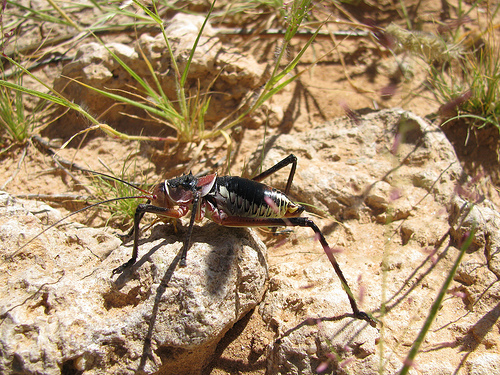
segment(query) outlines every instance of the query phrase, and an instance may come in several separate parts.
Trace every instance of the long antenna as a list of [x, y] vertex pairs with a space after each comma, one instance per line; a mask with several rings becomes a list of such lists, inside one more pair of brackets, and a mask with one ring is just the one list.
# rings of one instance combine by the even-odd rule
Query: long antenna
[[[105, 179], [117, 181], [127, 185], [137, 190], [149, 195], [150, 193], [129, 182], [126, 181], [114, 176], [109, 175], [99, 172], [81, 168], [79, 168], [79, 170], [92, 174], [98, 175], [104, 178]], [[101, 203], [108, 203], [105, 201]]]
[[[93, 207], [110, 202], [128, 199], [140, 199], [144, 198], [147, 199], [151, 199], [149, 193], [139, 188], [136, 189], [144, 192], [148, 194], [143, 196], [135, 196], [121, 197], [109, 199], [92, 204], [86, 207], [80, 209], [69, 214], [63, 218], [57, 221], [48, 227], [43, 230], [34, 237], [24, 244], [14, 252], [8, 256], [1, 262], [2, 266], [6, 261], [10, 260], [18, 253], [24, 248], [38, 238], [43, 234], [60, 223], [68, 218]], [[135, 187], [134, 185], [113, 177], [105, 175], [103, 176], [120, 181], [125, 183], [133, 187]], [[92, 173], [102, 174], [98, 172], [94, 172]]]

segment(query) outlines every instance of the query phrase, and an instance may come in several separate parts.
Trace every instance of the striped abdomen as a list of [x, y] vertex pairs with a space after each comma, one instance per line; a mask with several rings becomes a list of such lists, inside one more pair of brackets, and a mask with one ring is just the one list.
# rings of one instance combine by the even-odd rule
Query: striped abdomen
[[273, 218], [294, 217], [299, 216], [304, 209], [303, 207], [293, 202], [283, 193], [264, 184], [239, 177], [225, 176], [223, 177], [218, 177], [212, 191], [204, 198], [211, 202], [219, 210], [230, 216], [261, 218]]

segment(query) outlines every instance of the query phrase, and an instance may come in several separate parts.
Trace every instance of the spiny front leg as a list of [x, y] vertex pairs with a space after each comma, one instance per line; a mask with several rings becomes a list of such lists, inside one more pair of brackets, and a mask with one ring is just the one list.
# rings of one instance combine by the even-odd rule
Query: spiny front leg
[[182, 250], [180, 262], [180, 266], [184, 267], [186, 266], [186, 262], [187, 252], [189, 248], [193, 229], [194, 224], [196, 217], [197, 212], [200, 198], [198, 193], [194, 198], [193, 201], [191, 212], [190, 223], [189, 222], [188, 232], [185, 239]]
[[168, 217], [173, 218], [179, 218], [183, 216], [187, 213], [187, 209], [185, 207], [171, 208], [165, 208], [156, 206], [149, 204], [139, 204], [137, 208], [134, 217], [133, 235], [134, 234], [133, 250], [131, 258], [126, 262], [112, 271], [113, 275], [122, 273], [126, 269], [132, 266], [136, 262], [138, 254], [138, 245], [140, 233], [139, 225], [142, 218], [146, 212], [150, 213], [154, 213], [160, 216]]

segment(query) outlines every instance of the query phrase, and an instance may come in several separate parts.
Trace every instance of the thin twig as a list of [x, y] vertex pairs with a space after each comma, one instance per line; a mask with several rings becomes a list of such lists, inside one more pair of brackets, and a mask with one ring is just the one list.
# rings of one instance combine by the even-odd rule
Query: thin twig
[[84, 184], [73, 174], [67, 168], [63, 166], [59, 159], [54, 156], [53, 155], [53, 159], [56, 164], [57, 165], [69, 176], [75, 181], [77, 185], [82, 187], [88, 194], [92, 195], [92, 191]]
[[[259, 37], [268, 36], [280, 36], [285, 34], [286, 30], [282, 29], [273, 28], [264, 30], [260, 30], [241, 28], [216, 28], [215, 31], [220, 35], [247, 35], [251, 36], [258, 35]], [[317, 35], [327, 37], [332, 34], [336, 36], [351, 37], [365, 37], [369, 35], [368, 31], [360, 30], [338, 30], [330, 32], [324, 31], [319, 31]], [[298, 30], [295, 35], [298, 36], [304, 36], [309, 37], [316, 32], [312, 30]]]
[[58, 202], [71, 200], [72, 201], [87, 201], [91, 199], [89, 196], [85, 196], [74, 194], [18, 194], [14, 197], [24, 199], [31, 199], [49, 201]]
[[47, 282], [43, 284], [33, 293], [27, 297], [24, 301], [13, 306], [6, 311], [2, 314], [0, 316], [0, 325], [3, 324], [3, 323], [8, 316], [8, 312], [9, 313], [16, 308], [21, 306], [25, 304], [30, 300], [35, 298], [42, 290], [45, 286], [50, 285], [54, 285], [61, 281], [65, 274], [64, 270], [61, 275], [56, 281], [52, 282]]
[[4, 190], [7, 185], [16, 177], [19, 172], [21, 168], [21, 165], [27, 153], [27, 145], [26, 145], [23, 150], [23, 155], [22, 153], [21, 157], [18, 162], [16, 169], [12, 175], [0, 188], [2, 190]]
[[75, 175], [70, 172], [70, 169], [73, 169], [88, 173], [87, 169], [81, 167], [75, 163], [68, 161], [56, 154], [56, 152], [51, 148], [50, 144], [39, 136], [35, 135], [31, 138], [34, 142], [35, 147], [39, 148], [39, 150], [41, 146], [42, 150], [41, 151], [46, 153], [51, 156], [55, 164], [76, 182], [80, 186], [89, 194], [92, 195], [92, 191], [81, 182]]
[[50, 156], [55, 160], [56, 158], [59, 163], [67, 168], [71, 169], [75, 169], [81, 171], [86, 172], [88, 169], [81, 167], [75, 163], [68, 161], [60, 156], [56, 154], [56, 153], [52, 148], [49, 143], [39, 136], [37, 135], [32, 136], [32, 140], [35, 141], [34, 144], [40, 151], [44, 152]]

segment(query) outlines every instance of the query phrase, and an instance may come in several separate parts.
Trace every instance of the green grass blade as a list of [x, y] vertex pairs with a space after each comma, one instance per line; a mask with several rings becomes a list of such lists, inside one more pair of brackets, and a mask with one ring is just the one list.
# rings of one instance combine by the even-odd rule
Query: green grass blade
[[87, 112], [83, 108], [76, 104], [68, 100], [63, 96], [49, 86], [44, 82], [35, 76], [29, 71], [10, 57], [4, 55], [3, 57], [18, 68], [25, 74], [26, 74], [45, 87], [48, 91], [53, 93], [53, 95], [36, 90], [33, 90], [20, 85], [3, 80], [0, 80], [0, 85], [43, 99], [51, 102], [74, 110], [78, 112], [88, 119], [92, 124], [99, 124], [99, 121], [97, 120]]
[[[145, 5], [141, 2], [137, 0], [134, 0], [134, 4], [135, 4], [142, 10], [146, 13], [148, 17], [150, 17], [153, 21], [159, 25], [162, 25], [163, 23], [162, 19], [154, 12], [153, 12]], [[156, 10], [156, 5], [153, 1], [153, 5]]]
[[[274, 95], [283, 89], [288, 85], [293, 82], [301, 76], [306, 70], [303, 70], [278, 85], [263, 93], [257, 100], [252, 108], [249, 112], [251, 112], [256, 109], [260, 107], [263, 103], [269, 99]], [[229, 129], [223, 128], [227, 131]]]
[[420, 347], [424, 340], [441, 306], [443, 300], [446, 294], [465, 253], [472, 243], [475, 231], [475, 227], [473, 227], [468, 236], [460, 248], [460, 252], [455, 262], [437, 296], [431, 307], [430, 312], [417, 338], [414, 342], [401, 370], [399, 375], [407, 375], [413, 363]]
[[34, 20], [38, 20], [42, 22], [46, 22], [50, 23], [67, 25], [68, 27], [72, 23], [64, 22], [61, 17], [52, 15], [46, 10], [37, 10], [33, 8], [24, 6], [25, 5], [20, 4], [16, 1], [17, 2], [11, 1], [6, 1], [9, 5], [17, 8], [26, 12], [28, 14], [18, 16], [19, 18], [29, 20], [27, 19]]
[[81, 82], [71, 79], [73, 81], [98, 93], [111, 99], [140, 108], [146, 111], [163, 118], [176, 118], [182, 120], [182, 116], [175, 111], [171, 109], [164, 107], [153, 106], [145, 104], [118, 94], [111, 93], [91, 86]]
[[196, 38], [192, 48], [188, 59], [185, 68], [181, 77], [180, 84], [181, 87], [184, 87], [192, 60], [200, 39], [202, 35], [204, 29], [207, 23], [214, 8], [216, 0], [214, 0], [212, 3], [207, 15], [206, 16], [198, 34]]
[[[70, 102], [66, 99], [62, 97], [52, 95], [28, 88], [8, 81], [0, 80], [0, 85], [5, 87], [37, 97], [41, 99], [47, 100], [56, 104], [76, 110], [80, 112], [83, 111], [80, 106]], [[96, 119], [94, 123], [99, 123]]]
[[109, 48], [105, 44], [101, 39], [94, 35], [99, 42], [111, 55], [120, 65], [124, 69], [131, 75], [134, 80], [140, 84], [149, 96], [153, 97], [157, 97], [156, 93], [144, 79], [143, 79], [121, 59]]

